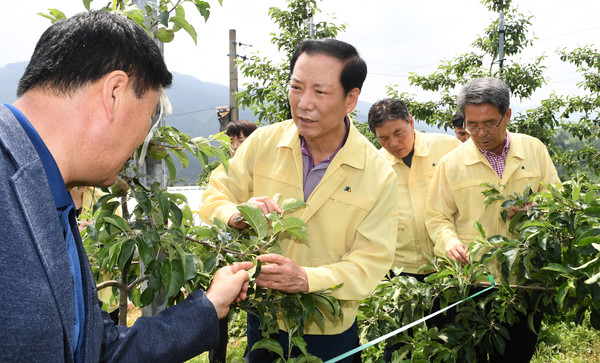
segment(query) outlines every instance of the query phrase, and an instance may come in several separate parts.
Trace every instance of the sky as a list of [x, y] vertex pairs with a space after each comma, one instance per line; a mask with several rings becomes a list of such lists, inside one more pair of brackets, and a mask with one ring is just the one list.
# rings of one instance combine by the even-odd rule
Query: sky
[[[424, 93], [408, 84], [409, 72], [425, 75], [433, 73], [442, 60], [449, 60], [472, 49], [471, 44], [498, 15], [490, 12], [477, 0], [372, 0], [368, 1], [346, 0], [324, 0], [317, 3], [321, 13], [315, 15], [315, 21], [331, 21], [348, 26], [346, 30], [337, 37], [354, 45], [368, 64], [368, 75], [360, 97], [361, 101], [374, 102], [385, 97], [386, 85], [398, 85], [398, 89], [426, 98], [435, 99], [436, 93]], [[270, 33], [278, 30], [268, 16], [268, 9], [273, 6], [287, 9], [287, 0], [223, 0], [222, 6], [215, 0], [210, 0], [211, 16], [206, 24], [193, 6], [186, 6], [186, 16], [198, 32], [198, 46], [182, 31], [177, 33], [174, 41], [165, 45], [165, 58], [170, 71], [191, 75], [202, 81], [229, 85], [228, 43], [230, 29], [236, 29], [237, 41], [250, 45], [238, 48], [238, 54], [249, 56], [256, 53], [275, 59], [281, 59], [276, 49], [270, 42]], [[525, 107], [535, 106], [539, 100], [554, 91], [565, 94], [576, 92], [576, 85], [579, 79], [574, 72], [574, 67], [562, 64], [554, 52], [560, 48], [574, 49], [577, 45], [594, 44], [600, 47], [600, 24], [597, 19], [600, 9], [600, 0], [512, 0], [521, 12], [534, 15], [532, 30], [537, 39], [534, 44], [522, 57], [505, 61], [529, 60], [544, 54], [549, 58], [545, 63], [550, 67], [546, 73], [549, 83], [529, 100], [511, 100]], [[81, 0], [22, 0], [5, 2], [0, 17], [0, 34], [4, 34], [1, 41], [3, 50], [0, 54], [0, 67], [10, 63], [28, 60], [41, 33], [50, 25], [50, 21], [36, 14], [55, 7], [69, 16], [85, 10]], [[91, 7], [105, 5], [109, 0], [94, 0]], [[245, 80], [240, 76], [239, 84], [242, 88]]]

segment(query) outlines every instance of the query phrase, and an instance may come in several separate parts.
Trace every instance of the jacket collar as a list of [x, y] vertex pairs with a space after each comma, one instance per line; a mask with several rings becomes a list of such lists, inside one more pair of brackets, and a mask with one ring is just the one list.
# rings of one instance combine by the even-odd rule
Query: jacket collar
[[[329, 167], [345, 164], [358, 169], [363, 169], [366, 163], [365, 154], [362, 149], [358, 150], [355, 148], [362, 143], [358, 140], [363, 137], [353, 124], [354, 123], [350, 122], [350, 130], [345, 144], [338, 152], [332, 161]], [[277, 146], [278, 148], [283, 147], [290, 148], [295, 153], [301, 153], [300, 136], [297, 128], [293, 120], [286, 120], [283, 133]]]
[[[480, 152], [475, 144], [470, 137], [461, 147], [465, 148], [465, 154], [464, 163], [467, 165], [471, 165], [480, 162], [484, 162], [487, 160], [484, 155]], [[509, 150], [507, 155], [507, 159], [514, 157], [521, 159], [525, 159], [525, 154], [524, 150], [523, 145], [517, 137], [514, 136], [518, 134], [508, 132], [511, 140]]]
[[[429, 155], [430, 151], [429, 145], [425, 141], [422, 132], [415, 129], [414, 131], [415, 137], [414, 147], [413, 145], [414, 152], [413, 157], [425, 157]], [[402, 161], [390, 153], [382, 147], [383, 153], [384, 158], [392, 165], [393, 165]]]

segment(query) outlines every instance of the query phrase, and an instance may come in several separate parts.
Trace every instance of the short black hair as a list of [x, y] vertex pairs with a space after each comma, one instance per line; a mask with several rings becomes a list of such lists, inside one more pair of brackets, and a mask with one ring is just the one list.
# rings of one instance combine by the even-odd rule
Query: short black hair
[[60, 20], [48, 28], [39, 39], [29, 63], [18, 85], [17, 96], [21, 97], [27, 91], [37, 87], [45, 88], [58, 93], [69, 94], [101, 78], [112, 71], [121, 70], [131, 77], [133, 89], [137, 97], [141, 98], [146, 91], [165, 88], [171, 85], [172, 75], [168, 70], [157, 44], [152, 40], [140, 26], [133, 21], [122, 16], [102, 10], [97, 10], [79, 14], [67, 19]]
[[454, 114], [451, 120], [454, 127], [463, 128], [465, 127], [464, 122], [465, 119], [462, 113], [458, 112]]
[[241, 120], [237, 121], [231, 121], [225, 125], [225, 133], [230, 137], [234, 136], [238, 137], [242, 136], [247, 137], [253, 132], [257, 129], [257, 125], [255, 123], [245, 120]]
[[304, 39], [299, 43], [292, 56], [290, 63], [290, 74], [293, 74], [294, 68], [297, 60], [303, 52], [309, 55], [318, 54], [322, 54], [336, 58], [345, 63], [340, 76], [340, 81], [344, 89], [345, 95], [355, 88], [361, 89], [367, 74], [367, 66], [364, 60], [360, 56], [355, 47], [348, 43], [335, 39], [328, 38], [326, 39]]
[[402, 100], [391, 98], [387, 98], [382, 100], [381, 100], [374, 103], [369, 110], [368, 115], [368, 125], [371, 132], [375, 133], [375, 128], [380, 126], [388, 121], [401, 119], [409, 123], [410, 115], [406, 105]]

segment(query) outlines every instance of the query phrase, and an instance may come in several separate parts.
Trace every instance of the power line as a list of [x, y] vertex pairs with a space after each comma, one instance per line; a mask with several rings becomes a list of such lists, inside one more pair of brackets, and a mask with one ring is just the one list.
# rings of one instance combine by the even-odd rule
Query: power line
[[592, 27], [594, 28], [590, 28], [572, 32], [568, 33], [561, 34], [554, 36], [541, 39], [538, 40], [542, 41], [549, 40], [567, 36], [580, 33], [598, 29], [600, 29], [600, 27]]
[[203, 110], [192, 111], [184, 113], [167, 115], [167, 116], [165, 117], [170, 118], [187, 115], [195, 113], [203, 112], [212, 110], [213, 111], [217, 108], [213, 107], [212, 108], [202, 109]]

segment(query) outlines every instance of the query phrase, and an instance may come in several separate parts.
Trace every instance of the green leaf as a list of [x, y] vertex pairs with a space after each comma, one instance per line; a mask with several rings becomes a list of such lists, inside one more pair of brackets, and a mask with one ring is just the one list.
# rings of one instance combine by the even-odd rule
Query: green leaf
[[560, 310], [561, 309], [562, 309], [565, 297], [567, 296], [568, 292], [571, 288], [567, 282], [566, 280], [562, 285], [558, 288], [557, 293], [555, 300]]
[[304, 355], [308, 355], [307, 349], [307, 344], [303, 338], [301, 337], [299, 337], [295, 336], [297, 337], [292, 337], [292, 345], [297, 347], [301, 350]]
[[600, 207], [595, 207], [595, 206], [593, 207], [589, 207], [585, 209], [584, 209], [583, 213], [588, 216], [591, 217], [596, 218], [600, 218]]
[[162, 160], [164, 160], [166, 165], [169, 172], [169, 178], [170, 180], [174, 180], [176, 178], [176, 174], [177, 174], [175, 165], [171, 156], [169, 155], [168, 155]]
[[589, 237], [581, 238], [577, 244], [577, 247], [581, 247], [600, 242], [600, 236], [590, 236]]
[[282, 227], [283, 231], [287, 232], [292, 236], [302, 240], [307, 240], [308, 238], [307, 225], [304, 221], [299, 218], [293, 217], [288, 217], [281, 220]]
[[543, 270], [552, 271], [563, 273], [567, 273], [570, 271], [564, 265], [556, 263], [548, 263], [548, 265], [542, 268]]
[[175, 259], [171, 260], [165, 259], [161, 268], [161, 273], [164, 284], [167, 290], [166, 294], [167, 298], [173, 296], [179, 292], [184, 283], [183, 275], [183, 268], [181, 260]]
[[589, 285], [596, 283], [600, 278], [600, 272], [596, 274], [589, 278], [585, 281], [585, 284], [591, 284]]
[[189, 160], [187, 155], [183, 150], [175, 148], [170, 148], [171, 152], [178, 158], [181, 163], [183, 167], [183, 168], [187, 168], [189, 165]]
[[201, 267], [201, 262], [197, 255], [196, 255], [192, 253], [186, 253], [185, 256], [186, 256], [185, 263], [186, 261], [184, 281], [187, 281], [196, 277], [198, 269], [199, 270], [201, 270], [200, 265]]
[[121, 271], [125, 271], [125, 266], [133, 254], [133, 253], [135, 249], [135, 241], [133, 240], [128, 240], [122, 245], [118, 260], [118, 266], [120, 270]]
[[599, 257], [597, 257], [585, 263], [584, 264], [577, 267], [571, 268], [574, 270], [578, 270], [583, 269], [587, 267], [592, 264], [596, 263], [599, 259]]
[[493, 334], [492, 337], [492, 341], [496, 350], [500, 353], [503, 354], [505, 350], [506, 346], [506, 343], [503, 337], [499, 334]]
[[[197, 9], [201, 15], [205, 20], [205, 22], [207, 21], [210, 15], [210, 5], [208, 2], [199, 0], [194, 0]], [[222, 0], [219, 0], [219, 1], [222, 6]]]
[[242, 214], [245, 220], [255, 231], [257, 233], [257, 237], [261, 240], [266, 236], [267, 232], [267, 221], [261, 209], [257, 206], [253, 204], [249, 203], [241, 203], [237, 208]]
[[292, 198], [288, 198], [283, 201], [281, 205], [282, 213], [283, 214], [286, 212], [291, 212], [298, 209], [302, 208], [306, 206], [306, 204], [302, 199]]
[[107, 265], [108, 270], [112, 270], [117, 262], [121, 247], [121, 243], [115, 243], [114, 245], [110, 247], [109, 252], [109, 258], [108, 267]]
[[177, 16], [173, 16], [169, 21], [184, 29], [192, 38], [195, 44], [197, 44], [197, 35], [195, 30], [192, 25], [188, 23], [186, 19], [183, 17]]
[[120, 217], [116, 215], [112, 215], [111, 217], [106, 217], [102, 218], [102, 221], [109, 224], [113, 225], [122, 231], [124, 231], [127, 227], [125, 221]]
[[[171, 202], [169, 204], [172, 216], [172, 221], [178, 225], [182, 225], [183, 216], [183, 212], [175, 203]], [[188, 210], [190, 209], [186, 206]], [[191, 214], [190, 212], [190, 216], [191, 218]]]
[[138, 249], [140, 257], [145, 265], [148, 265], [153, 258], [154, 254], [154, 250], [151, 245], [147, 242], [145, 238], [138, 238]]
[[328, 299], [322, 296], [316, 294], [312, 297], [314, 297], [316, 304], [317, 307], [321, 310], [325, 309], [328, 312], [332, 315], [335, 316], [335, 308]]
[[163, 26], [168, 27], [169, 13], [168, 11], [163, 11], [158, 15], [157, 19]]
[[136, 189], [134, 192], [135, 199], [136, 199], [139, 206], [143, 209], [144, 213], [144, 214], [149, 215], [151, 214], [151, 210], [152, 208], [150, 200], [146, 194], [141, 190]]
[[479, 232], [483, 239], [487, 238], [486, 237], [486, 235], [482, 225], [479, 221], [476, 221], [474, 225], [475, 229]]
[[90, 9], [90, 4], [92, 0], [83, 0], [83, 2], [85, 9], [89, 11]]
[[257, 259], [256, 261], [255, 270], [251, 277], [253, 279], [255, 279], [260, 274], [261, 266], [262, 268], [262, 263], [261, 261]]
[[254, 351], [256, 349], [267, 349], [267, 350], [277, 354], [281, 357], [284, 358], [283, 348], [282, 347], [276, 340], [269, 338], [264, 338], [252, 345], [251, 351]]
[[66, 18], [65, 14], [61, 11], [57, 9], [53, 8], [49, 8], [48, 11], [49, 9], [50, 14], [58, 20], [64, 19]]
[[183, 6], [182, 5], [178, 5], [175, 10], [176, 12], [176, 16], [183, 17], [185, 17], [185, 10]]
[[160, 192], [159, 192], [157, 197], [159, 206], [161, 212], [163, 217], [163, 221], [167, 221], [169, 216], [170, 206], [170, 202], [166, 195]]
[[134, 21], [143, 28], [146, 29], [145, 22], [146, 17], [142, 10], [138, 8], [131, 8], [133, 9], [124, 12], [125, 15], [130, 19]]
[[143, 306], [147, 306], [151, 304], [154, 299], [154, 297], [155, 291], [149, 288], [146, 288], [142, 293], [140, 297], [140, 301], [142, 305]]

